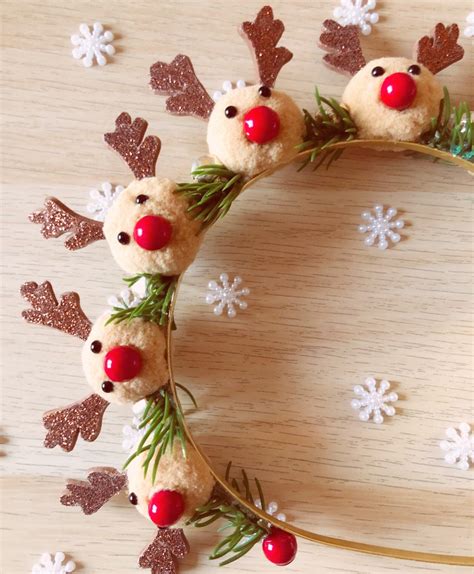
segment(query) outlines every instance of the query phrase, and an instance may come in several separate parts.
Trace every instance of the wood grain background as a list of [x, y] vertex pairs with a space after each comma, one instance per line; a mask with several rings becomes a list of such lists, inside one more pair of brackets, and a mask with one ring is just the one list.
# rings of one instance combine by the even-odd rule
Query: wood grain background
[[[183, 284], [177, 309], [178, 329], [175, 341], [176, 378], [196, 393], [201, 411], [189, 414], [190, 427], [217, 469], [223, 469], [229, 458], [263, 480], [268, 498], [277, 500], [294, 524], [325, 534], [405, 548], [473, 554], [472, 475], [444, 465], [438, 444], [447, 426], [472, 419], [472, 179], [459, 169], [391, 153], [352, 150], [329, 171], [300, 173], [290, 166], [258, 185], [238, 201], [225, 221], [213, 229]], [[84, 396], [88, 392], [81, 371], [78, 342], [60, 333], [22, 324], [19, 285], [28, 280], [51, 280], [57, 291], [77, 290], [91, 319], [103, 309], [107, 295], [119, 291], [121, 275], [103, 243], [72, 254], [58, 240], [44, 241], [26, 215], [41, 204], [45, 195], [56, 195], [73, 208], [84, 213], [89, 190], [106, 180], [126, 185], [131, 178], [121, 160], [103, 146], [102, 137], [121, 110], [145, 117], [164, 143], [157, 172], [176, 179], [186, 178], [192, 160], [205, 152], [205, 124], [191, 118], [175, 118], [164, 114], [164, 101], [147, 89], [147, 67], [157, 59], [169, 60], [178, 52], [188, 52], [204, 85], [212, 92], [226, 79], [255, 79], [249, 52], [234, 30], [241, 21], [253, 18], [261, 2], [118, 2], [4, 1], [2, 5], [2, 258], [3, 276], [2, 337], [2, 573], [26, 573], [42, 551], [70, 552], [85, 574], [135, 572], [138, 553], [154, 535], [150, 527], [121, 496], [95, 516], [86, 517], [57, 503], [66, 477], [82, 478], [91, 466], [122, 464], [121, 433], [130, 416], [128, 409], [109, 408], [100, 440], [91, 445], [80, 442], [72, 454], [42, 449], [41, 413]], [[323, 67], [316, 41], [322, 20], [330, 16], [336, 1], [311, 1], [273, 2], [275, 12], [286, 24], [284, 42], [296, 55], [277, 81], [302, 106], [311, 108], [314, 84], [325, 94], [339, 97], [347, 80]], [[381, 22], [363, 44], [367, 56], [410, 54], [413, 43], [438, 21], [464, 23], [470, 1], [380, 1]], [[404, 562], [346, 552], [301, 541], [298, 558], [286, 571], [359, 574], [463, 572], [467, 569]], [[400, 396], [396, 417], [382, 426], [360, 423], [350, 407], [353, 386], [370, 374], [390, 379]], [[69, 37], [83, 20], [91, 24], [98, 19], [116, 34], [117, 56], [104, 68], [86, 69], [71, 58]], [[398, 207], [407, 224], [402, 243], [386, 252], [366, 248], [357, 230], [361, 212], [377, 203]], [[251, 292], [248, 309], [232, 321], [214, 316], [204, 300], [207, 282], [223, 272], [242, 275]], [[190, 530], [191, 552], [180, 571], [208, 572], [218, 567], [205, 558], [218, 537], [214, 530]], [[466, 59], [439, 75], [454, 97], [472, 100], [472, 45], [465, 38]], [[257, 549], [226, 572], [273, 571]]]

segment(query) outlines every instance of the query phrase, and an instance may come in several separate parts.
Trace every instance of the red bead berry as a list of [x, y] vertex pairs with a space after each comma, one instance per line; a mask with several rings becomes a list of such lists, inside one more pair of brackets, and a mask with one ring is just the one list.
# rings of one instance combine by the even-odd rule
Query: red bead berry
[[382, 84], [380, 94], [381, 101], [388, 107], [401, 111], [409, 107], [413, 102], [416, 96], [417, 90], [416, 83], [410, 75], [405, 73], [394, 73], [387, 77]]
[[295, 536], [276, 527], [272, 527], [269, 534], [263, 541], [262, 548], [265, 555], [268, 560], [276, 565], [283, 566], [290, 564], [294, 559], [297, 552], [297, 542]]
[[259, 144], [264, 144], [269, 142], [278, 136], [280, 128], [280, 122], [278, 114], [272, 109], [266, 106], [258, 106], [248, 111], [244, 117], [244, 130], [247, 137], [251, 142]]
[[179, 520], [183, 514], [185, 508], [184, 497], [178, 491], [170, 490], [162, 490], [154, 493], [149, 503], [148, 510], [150, 519], [159, 527], [162, 528], [171, 526]]
[[133, 379], [135, 377], [139, 374], [142, 366], [142, 360], [140, 352], [134, 348], [129, 346], [117, 346], [108, 351], [104, 360], [104, 369], [109, 379], [115, 382], [121, 382]]
[[135, 225], [133, 236], [137, 244], [144, 249], [152, 251], [161, 249], [169, 243], [172, 233], [172, 227], [169, 221], [165, 218], [161, 216], [151, 215], [147, 215], [140, 219]]

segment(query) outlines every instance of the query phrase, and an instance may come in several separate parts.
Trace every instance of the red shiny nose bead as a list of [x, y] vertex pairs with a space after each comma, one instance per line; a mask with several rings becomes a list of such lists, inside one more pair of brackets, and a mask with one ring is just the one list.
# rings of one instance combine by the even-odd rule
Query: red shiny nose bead
[[400, 111], [409, 107], [413, 102], [416, 96], [417, 91], [416, 84], [412, 77], [408, 74], [404, 73], [395, 73], [388, 76], [384, 81], [381, 87], [380, 96], [382, 102], [389, 107]]
[[151, 215], [147, 215], [140, 219], [135, 225], [133, 236], [137, 244], [145, 250], [159, 250], [166, 246], [170, 241], [172, 233], [172, 227], [169, 221], [165, 218], [161, 216]]
[[260, 106], [252, 109], [247, 112], [244, 117], [244, 130], [247, 137], [251, 142], [259, 144], [264, 144], [269, 142], [279, 135], [280, 125], [279, 115], [272, 109], [266, 106]]
[[297, 542], [295, 536], [276, 527], [272, 527], [269, 535], [264, 538], [262, 545], [263, 552], [268, 560], [276, 565], [283, 566], [290, 564], [295, 558], [297, 551]]
[[155, 493], [149, 502], [148, 510], [150, 518], [158, 527], [163, 528], [168, 527], [177, 522], [181, 517], [184, 511], [185, 506], [183, 496], [179, 492], [171, 490], [162, 490]]
[[104, 362], [104, 369], [109, 379], [114, 382], [121, 382], [130, 380], [136, 377], [140, 372], [142, 365], [142, 361], [140, 352], [134, 348], [129, 346], [118, 346], [107, 352]]

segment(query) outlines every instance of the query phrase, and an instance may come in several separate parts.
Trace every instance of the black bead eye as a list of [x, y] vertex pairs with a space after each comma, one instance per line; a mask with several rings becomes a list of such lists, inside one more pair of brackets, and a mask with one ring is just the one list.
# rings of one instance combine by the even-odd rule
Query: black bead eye
[[129, 496], [128, 498], [129, 502], [133, 505], [137, 505], [138, 503], [138, 499], [136, 494], [132, 492]]
[[141, 194], [137, 196], [135, 201], [137, 205], [138, 204], [142, 204], [146, 202], [149, 198], [149, 196], [142, 194]]
[[100, 341], [96, 340], [95, 340], [91, 343], [90, 348], [93, 353], [100, 353], [102, 349], [102, 344]]
[[227, 106], [225, 110], [225, 114], [227, 118], [232, 118], [236, 116], [237, 114], [237, 108], [234, 106]]
[[408, 72], [413, 75], [420, 75], [421, 71], [421, 69], [419, 65], [413, 64], [414, 65], [410, 65], [408, 69]]
[[117, 238], [118, 242], [124, 245], [125, 245], [129, 244], [130, 240], [130, 236], [126, 233], [124, 232], [120, 232], [117, 236]]
[[271, 92], [272, 93], [270, 88], [264, 85], [260, 87], [258, 91], [259, 95], [265, 98], [269, 98], [271, 96]]
[[114, 388], [114, 386], [112, 382], [110, 381], [104, 381], [101, 386], [103, 392], [108, 393], [112, 392]]
[[377, 77], [382, 76], [385, 72], [384, 68], [380, 67], [382, 66], [377, 66], [372, 69], [371, 74], [373, 77]]

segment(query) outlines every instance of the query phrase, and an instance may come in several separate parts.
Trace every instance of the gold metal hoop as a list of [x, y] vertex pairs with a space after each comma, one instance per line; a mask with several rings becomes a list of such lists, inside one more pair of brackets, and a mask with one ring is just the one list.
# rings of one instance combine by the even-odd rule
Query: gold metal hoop
[[[245, 499], [215, 471], [210, 460], [194, 439], [184, 416], [183, 417], [184, 426], [187, 438], [207, 465], [216, 482], [244, 507], [260, 518], [296, 536], [324, 545], [367, 554], [405, 560], [439, 564], [463, 566], [474, 566], [474, 556], [453, 555], [424, 552], [375, 545], [353, 541], [317, 534], [279, 520], [251, 504]], [[353, 140], [348, 142], [340, 142], [327, 147], [326, 150], [365, 147], [387, 150], [411, 151], [442, 160], [462, 168], [474, 176], [474, 165], [467, 160], [449, 153], [417, 143], [377, 140]], [[178, 408], [183, 412], [174, 378], [172, 339], [174, 316], [179, 290], [183, 275], [181, 275], [177, 283], [170, 307], [167, 331], [167, 355], [171, 389]], [[289, 161], [259, 174], [246, 182], [242, 188], [241, 193], [259, 180], [269, 176], [283, 166], [299, 160], [304, 160], [311, 154], [311, 150], [299, 153]]]

